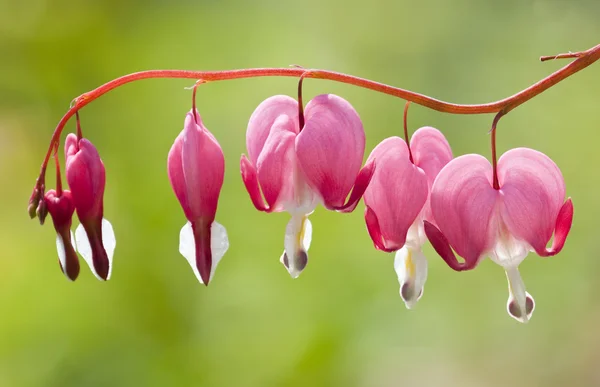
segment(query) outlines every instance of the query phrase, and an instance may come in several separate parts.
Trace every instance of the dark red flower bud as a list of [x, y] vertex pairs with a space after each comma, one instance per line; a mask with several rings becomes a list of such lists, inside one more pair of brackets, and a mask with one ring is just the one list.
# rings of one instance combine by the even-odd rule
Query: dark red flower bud
[[68, 279], [73, 281], [78, 277], [80, 270], [79, 262], [74, 245], [74, 237], [71, 231], [72, 218], [75, 208], [72, 197], [71, 192], [67, 190], [63, 190], [59, 197], [55, 190], [51, 190], [46, 193], [43, 201], [44, 205], [51, 217], [57, 234], [56, 244], [59, 258], [59, 262], [61, 269]]

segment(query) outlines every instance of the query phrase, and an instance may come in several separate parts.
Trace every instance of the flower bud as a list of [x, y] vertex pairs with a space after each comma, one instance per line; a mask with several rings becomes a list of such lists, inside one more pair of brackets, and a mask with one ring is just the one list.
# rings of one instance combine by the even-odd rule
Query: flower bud
[[214, 273], [218, 263], [225, 253], [229, 246], [226, 230], [222, 225], [214, 221], [218, 204], [218, 200], [224, 177], [224, 158], [222, 150], [218, 142], [203, 124], [198, 113], [189, 112], [186, 117], [183, 129], [176, 139], [169, 153], [167, 166], [169, 179], [172, 187], [188, 221], [181, 230], [179, 251], [188, 261], [199, 281], [207, 286]]
[[97, 150], [91, 142], [86, 139], [78, 140], [75, 134], [68, 134], [65, 144], [66, 164], [66, 177], [72, 193], [73, 202], [79, 219], [81, 223], [75, 233], [77, 249], [86, 261], [97, 278], [103, 280], [109, 280], [111, 272], [112, 259], [116, 242], [112, 226], [103, 216], [103, 197], [105, 185], [105, 169]]
[[51, 190], [46, 193], [43, 201], [44, 205], [51, 217], [57, 234], [56, 244], [59, 258], [59, 262], [61, 269], [68, 279], [73, 281], [79, 276], [80, 268], [78, 258], [75, 249], [73, 233], [71, 231], [72, 218], [75, 208], [72, 197], [71, 192], [65, 189], [59, 196], [55, 190]]

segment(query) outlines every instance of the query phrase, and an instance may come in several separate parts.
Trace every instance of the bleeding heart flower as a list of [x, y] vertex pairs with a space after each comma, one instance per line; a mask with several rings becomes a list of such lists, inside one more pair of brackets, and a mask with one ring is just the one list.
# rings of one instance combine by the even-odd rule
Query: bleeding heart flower
[[[354, 210], [369, 182], [376, 165], [372, 162], [361, 168], [365, 145], [365, 134], [360, 118], [350, 103], [338, 96], [328, 94], [317, 96], [308, 103], [304, 111], [305, 125], [300, 129], [298, 101], [288, 96], [279, 95], [271, 97], [261, 103], [251, 116], [247, 129], [246, 140], [248, 155], [241, 158], [241, 172], [244, 183], [254, 205], [259, 211], [272, 212], [288, 211], [292, 216], [287, 226], [284, 242], [285, 250], [280, 260], [295, 279], [306, 266], [308, 258], [307, 252], [311, 241], [312, 227], [308, 217], [320, 202], [329, 210], [349, 212]], [[350, 192], [350, 197], [345, 201]]]
[[365, 208], [365, 219], [369, 233], [377, 249], [388, 252], [396, 252], [394, 265], [400, 284], [400, 294], [408, 309], [413, 307], [422, 295], [427, 275], [427, 261], [422, 252], [422, 247], [426, 240], [423, 228], [423, 219], [434, 223], [429, 202], [429, 192], [438, 173], [452, 158], [451, 148], [442, 133], [435, 128], [423, 127], [414, 133], [410, 142], [410, 148], [413, 158], [411, 163], [408, 146], [403, 139], [396, 137], [386, 138], [371, 153], [367, 162], [377, 160], [377, 169], [364, 195]]
[[72, 200], [81, 224], [77, 228], [75, 232], [75, 238], [77, 250], [83, 257], [96, 277], [102, 280], [108, 280], [111, 274], [113, 253], [116, 245], [115, 235], [112, 226], [109, 221], [103, 218], [103, 197], [105, 186], [105, 169], [97, 150], [91, 142], [86, 139], [78, 140], [76, 135], [71, 133], [67, 136], [65, 144], [66, 166], [66, 176], [72, 195]]
[[186, 116], [183, 130], [177, 137], [168, 155], [168, 176], [173, 189], [188, 221], [181, 230], [179, 251], [188, 261], [200, 283], [207, 285], [212, 278], [219, 262], [229, 247], [229, 243], [226, 230], [223, 226], [214, 221], [217, 209], [219, 195], [223, 184], [224, 174], [224, 157], [221, 147], [215, 138], [203, 124], [198, 111], [189, 111]]
[[[451, 268], [458, 271], [474, 269], [483, 257], [488, 256], [505, 269], [509, 285], [508, 314], [520, 322], [528, 322], [535, 308], [534, 300], [526, 290], [517, 267], [531, 250], [544, 257], [558, 254], [563, 247], [572, 223], [573, 207], [570, 197], [565, 203], [565, 187], [562, 174], [554, 162], [544, 154], [528, 148], [517, 148], [507, 152], [498, 160], [497, 171], [499, 190], [493, 187], [493, 168], [483, 156], [471, 154], [456, 158], [443, 168], [433, 186], [431, 197], [431, 208], [438, 227], [426, 222], [425, 231], [433, 246]], [[462, 264], [457, 261], [452, 249], [465, 260]], [[546, 247], [554, 232], [554, 238], [551, 248]]]

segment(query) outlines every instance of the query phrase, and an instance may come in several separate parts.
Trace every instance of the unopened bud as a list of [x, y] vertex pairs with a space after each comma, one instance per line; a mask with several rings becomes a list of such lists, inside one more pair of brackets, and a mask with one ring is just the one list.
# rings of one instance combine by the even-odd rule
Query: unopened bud
[[48, 214], [48, 208], [45, 200], [40, 200], [39, 204], [36, 211], [36, 214], [39, 220], [40, 224], [40, 225], [44, 225], [45, 219]]
[[45, 190], [44, 184], [39, 184], [37, 181], [34, 189], [30, 197], [28, 207], [28, 212], [31, 219], [34, 219], [37, 215], [37, 211], [38, 209]]
[[28, 206], [28, 213], [31, 219], [34, 219], [36, 216], [36, 211], [39, 200], [38, 198], [37, 202], [35, 201], [30, 201], [29, 205]]

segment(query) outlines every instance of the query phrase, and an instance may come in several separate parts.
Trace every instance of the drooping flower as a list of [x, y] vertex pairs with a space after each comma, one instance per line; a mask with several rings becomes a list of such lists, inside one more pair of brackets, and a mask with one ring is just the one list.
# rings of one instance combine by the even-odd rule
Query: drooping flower
[[248, 156], [241, 155], [241, 172], [244, 183], [254, 205], [259, 211], [272, 212], [288, 211], [292, 217], [287, 226], [284, 241], [284, 251], [280, 260], [295, 279], [306, 266], [308, 259], [307, 253], [312, 235], [312, 226], [308, 217], [320, 202], [329, 210], [349, 212], [354, 210], [369, 182], [375, 167], [373, 161], [361, 169], [365, 145], [365, 135], [361, 120], [349, 102], [335, 94], [318, 95], [308, 103], [304, 111], [304, 126], [300, 128], [298, 102], [289, 96], [279, 95], [268, 98], [257, 107], [249, 121], [246, 137]]
[[[493, 168], [483, 156], [471, 154], [459, 157], [450, 162], [439, 174], [432, 189], [431, 206], [437, 225], [425, 223], [425, 231], [435, 249], [452, 269], [459, 271], [474, 269], [483, 257], [488, 256], [505, 269], [509, 286], [509, 296], [507, 307], [508, 314], [520, 322], [528, 322], [535, 308], [534, 300], [526, 290], [518, 269], [519, 265], [531, 250], [543, 257], [552, 256], [559, 253], [563, 247], [572, 223], [573, 206], [570, 198], [565, 201], [565, 187], [562, 174], [554, 162], [544, 154], [528, 148], [517, 148], [506, 152], [499, 160], [497, 166], [498, 189], [493, 188]], [[459, 263], [452, 250], [465, 259]], [[546, 247], [554, 232], [554, 238], [551, 248]]]
[[50, 213], [57, 235], [56, 244], [59, 257], [59, 263], [62, 271], [69, 280], [75, 281], [79, 274], [80, 270], [79, 262], [75, 248], [75, 239], [71, 230], [72, 218], [75, 208], [70, 190], [62, 190], [58, 192], [55, 190], [50, 190], [45, 195], [44, 199], [49, 213]]
[[228, 237], [225, 228], [215, 221], [219, 195], [223, 184], [224, 174], [224, 157], [221, 147], [215, 138], [204, 125], [198, 112], [193, 110], [188, 112], [185, 119], [184, 128], [177, 137], [168, 155], [168, 174], [171, 185], [188, 221], [181, 229], [179, 251], [188, 261], [198, 280], [207, 286], [212, 277], [219, 262], [229, 247]]
[[364, 195], [365, 208], [365, 219], [368, 231], [377, 249], [388, 252], [396, 252], [394, 264], [400, 285], [400, 294], [408, 309], [413, 307], [422, 295], [427, 275], [427, 261], [422, 251], [422, 246], [427, 241], [423, 228], [423, 219], [434, 223], [429, 202], [429, 192], [438, 173], [452, 158], [451, 148], [441, 132], [431, 127], [422, 127], [414, 133], [410, 142], [413, 161], [410, 160], [408, 147], [404, 140], [398, 137], [386, 138], [371, 153], [368, 160], [377, 160], [377, 168]]
[[111, 223], [103, 217], [103, 197], [105, 186], [105, 169], [97, 150], [91, 142], [84, 138], [79, 140], [75, 134], [68, 134], [65, 144], [66, 166], [66, 176], [70, 189], [72, 198], [80, 223], [75, 232], [75, 238], [77, 250], [83, 257], [96, 277], [102, 280], [109, 280], [112, 269], [112, 260], [116, 243], [114, 232]]

